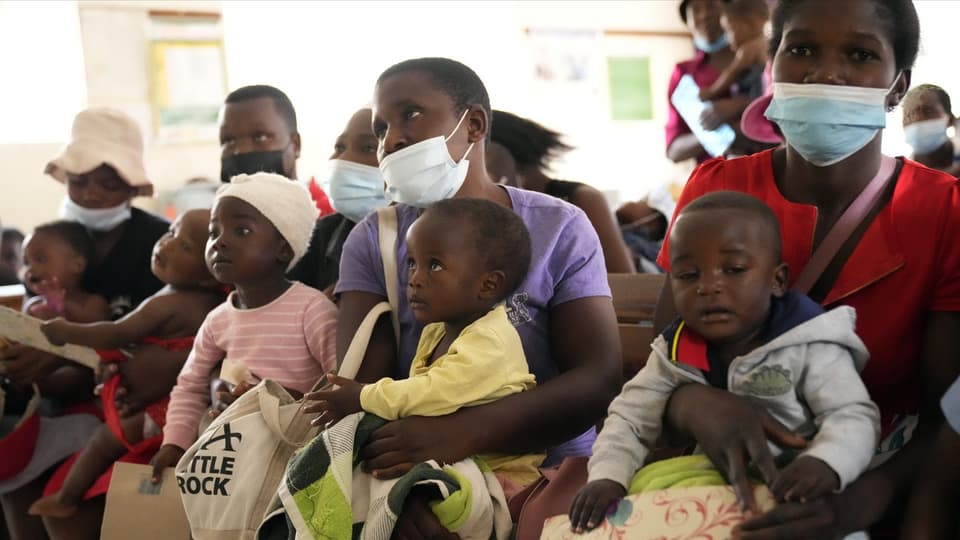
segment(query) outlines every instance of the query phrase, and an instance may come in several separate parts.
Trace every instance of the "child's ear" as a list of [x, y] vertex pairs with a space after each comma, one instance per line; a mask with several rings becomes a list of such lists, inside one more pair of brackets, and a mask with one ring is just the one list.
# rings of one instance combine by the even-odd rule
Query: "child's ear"
[[85, 257], [75, 255], [71, 260], [69, 266], [71, 270], [76, 275], [82, 275], [85, 271], [87, 267], [88, 262]]
[[488, 272], [480, 278], [480, 288], [478, 294], [478, 299], [487, 300], [501, 296], [502, 289], [505, 285], [505, 273], [499, 270]]
[[780, 298], [786, 293], [788, 284], [788, 278], [789, 272], [787, 263], [782, 263], [775, 268], [772, 280], [773, 280], [772, 287], [772, 293], [774, 297]]

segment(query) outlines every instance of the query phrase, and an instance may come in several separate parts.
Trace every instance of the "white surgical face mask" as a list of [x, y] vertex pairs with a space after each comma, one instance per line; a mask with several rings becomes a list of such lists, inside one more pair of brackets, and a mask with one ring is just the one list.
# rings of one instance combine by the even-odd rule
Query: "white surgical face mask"
[[473, 146], [471, 142], [460, 162], [455, 162], [449, 152], [446, 143], [457, 131], [466, 117], [468, 110], [463, 115], [452, 133], [447, 138], [442, 135], [424, 140], [386, 156], [380, 161], [379, 166], [387, 186], [386, 194], [389, 199], [395, 202], [423, 208], [435, 202], [450, 198], [457, 193], [465, 180], [470, 163], [466, 158]]
[[777, 124], [784, 135], [787, 144], [794, 148], [805, 160], [820, 168], [841, 162], [867, 145], [886, 124], [886, 99], [891, 89], [818, 84], [800, 84], [775, 82], [773, 89], [773, 98], [765, 114], [766, 118]]
[[387, 206], [389, 203], [385, 196], [383, 176], [379, 168], [339, 159], [329, 160], [329, 169], [328, 174], [329, 188], [328, 192], [332, 200], [332, 204], [335, 210], [354, 222], [359, 222], [367, 215], [379, 208]]
[[99, 209], [91, 209], [83, 207], [73, 202], [69, 196], [65, 196], [59, 210], [59, 217], [66, 220], [78, 222], [88, 229], [99, 232], [110, 231], [131, 218], [132, 211], [129, 202], [125, 202], [116, 207]]
[[940, 117], [935, 119], [920, 121], [904, 126], [904, 135], [906, 143], [912, 147], [914, 154], [928, 154], [940, 148], [948, 139], [946, 128], [949, 123], [946, 118]]

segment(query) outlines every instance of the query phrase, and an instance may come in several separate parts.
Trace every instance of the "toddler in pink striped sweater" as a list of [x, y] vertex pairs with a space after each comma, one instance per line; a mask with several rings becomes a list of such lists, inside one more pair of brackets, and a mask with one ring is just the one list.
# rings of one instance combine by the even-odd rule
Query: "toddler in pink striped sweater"
[[251, 175], [239, 175], [219, 189], [213, 206], [206, 252], [207, 265], [218, 280], [235, 288], [226, 301], [207, 316], [196, 337], [193, 348], [171, 394], [162, 446], [152, 461], [154, 482], [158, 481], [163, 469], [174, 465], [196, 438], [201, 419], [209, 404], [209, 381], [218, 364], [226, 359], [259, 379], [271, 379], [297, 393], [305, 393], [336, 364], [337, 308], [324, 294], [300, 283], [288, 281], [285, 275], [306, 251], [318, 213], [306, 190], [295, 182], [275, 174], [258, 173]]

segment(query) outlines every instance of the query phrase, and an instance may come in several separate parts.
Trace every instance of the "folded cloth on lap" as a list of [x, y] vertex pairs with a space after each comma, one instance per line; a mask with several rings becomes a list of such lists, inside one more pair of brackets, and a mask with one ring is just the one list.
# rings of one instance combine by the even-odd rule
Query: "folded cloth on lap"
[[450, 465], [440, 465], [434, 461], [418, 464], [402, 477], [391, 480], [378, 480], [361, 471], [355, 450], [363, 446], [374, 430], [387, 422], [381, 418], [363, 412], [345, 418], [319, 435], [291, 459], [279, 491], [288, 527], [294, 528], [282, 537], [310, 538], [334, 538], [389, 539], [407, 497], [415, 487], [424, 486], [434, 488], [439, 495], [439, 500], [432, 502], [431, 507], [443, 525], [465, 539], [508, 539], [512, 525], [501, 486], [489, 468], [481, 460], [469, 459]]

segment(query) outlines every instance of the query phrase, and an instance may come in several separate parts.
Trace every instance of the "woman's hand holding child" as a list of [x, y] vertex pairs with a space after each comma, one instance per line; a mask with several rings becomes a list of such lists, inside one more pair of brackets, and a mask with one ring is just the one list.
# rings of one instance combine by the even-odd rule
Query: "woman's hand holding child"
[[596, 528], [610, 512], [613, 506], [626, 495], [626, 489], [614, 480], [602, 479], [590, 482], [578, 491], [571, 505], [569, 516], [572, 531], [576, 533], [582, 533]]

